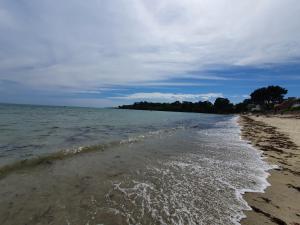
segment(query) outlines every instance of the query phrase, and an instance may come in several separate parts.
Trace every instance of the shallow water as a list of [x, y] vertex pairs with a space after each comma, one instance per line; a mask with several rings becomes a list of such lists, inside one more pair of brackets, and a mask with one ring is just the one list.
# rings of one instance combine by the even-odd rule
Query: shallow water
[[[141, 138], [145, 135], [150, 135], [167, 130], [182, 128], [182, 126], [191, 126], [198, 116], [194, 114], [144, 111], [143, 112], [123, 110], [70, 107], [61, 107], [18, 105], [0, 104], [0, 166], [1, 166], [20, 160], [33, 158], [37, 156], [45, 156], [58, 151], [73, 150], [83, 146], [91, 146], [131, 140], [133, 141]], [[203, 120], [210, 120], [214, 116], [204, 116]]]
[[[40, 162], [28, 167], [19, 167], [0, 178], [0, 223], [4, 225], [23, 224], [70, 224], [74, 225], [123, 224], [237, 224], [243, 215], [242, 210], [249, 208], [240, 195], [246, 190], [261, 191], [267, 186], [266, 180], [268, 165], [262, 161], [258, 152], [240, 138], [240, 132], [235, 117], [200, 114], [134, 111], [107, 109], [13, 106], [7, 110], [2, 105], [0, 122], [11, 131], [1, 131], [1, 147], [2, 165], [39, 156], [46, 157], [52, 154], [81, 146], [95, 146], [91, 151], [87, 151], [83, 154], [76, 154], [72, 157], [63, 157]], [[45, 139], [40, 139], [38, 134], [49, 131], [52, 127], [58, 127], [54, 133], [50, 133]], [[75, 139], [70, 137], [80, 137], [84, 127], [90, 127], [94, 132], [85, 131], [84, 138]], [[20, 145], [22, 138], [28, 147], [21, 149], [12, 147]], [[29, 147], [36, 143], [42, 147]], [[112, 145], [103, 145], [103, 143], [116, 143]]]

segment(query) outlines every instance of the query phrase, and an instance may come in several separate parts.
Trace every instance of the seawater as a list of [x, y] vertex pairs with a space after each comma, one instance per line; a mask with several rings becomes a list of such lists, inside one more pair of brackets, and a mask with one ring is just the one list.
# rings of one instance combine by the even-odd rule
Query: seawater
[[152, 133], [180, 128], [198, 116], [192, 114], [157, 112], [152, 112], [146, 111], [142, 112], [123, 110], [70, 107], [37, 106], [29, 105], [18, 105], [0, 104], [0, 165], [4, 165], [18, 160], [29, 159], [38, 156], [46, 156], [57, 151], [74, 150], [78, 150], [82, 147], [120, 142], [132, 141], [143, 137], [143, 135], [151, 135]]
[[[240, 138], [240, 131], [236, 116], [229, 116], [185, 113], [161, 112], [62, 107], [5, 105], [0, 105], [0, 169], [9, 167], [9, 171], [3, 170], [0, 179], [0, 224], [72, 224], [76, 225], [119, 224], [221, 224], [239, 224], [240, 219], [244, 216], [243, 211], [250, 208], [241, 196], [246, 191], [263, 191], [268, 184], [266, 180], [270, 166], [262, 160], [259, 152]], [[48, 159], [47, 163], [37, 159]]]

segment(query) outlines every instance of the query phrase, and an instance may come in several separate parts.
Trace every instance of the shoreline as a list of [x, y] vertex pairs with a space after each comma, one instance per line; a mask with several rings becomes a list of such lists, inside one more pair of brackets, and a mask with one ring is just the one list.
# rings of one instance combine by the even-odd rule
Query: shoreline
[[[171, 129], [171, 133], [165, 132], [144, 139], [131, 145], [118, 145], [107, 151], [94, 151], [61, 160], [45, 161], [29, 168], [12, 173], [0, 180], [1, 189], [0, 194], [0, 225], [25, 224], [111, 224], [115, 225], [120, 224], [197, 224], [201, 222], [205, 224], [238, 224], [244, 215], [242, 211], [246, 205], [242, 195], [246, 190], [256, 189], [257, 184], [261, 184], [258, 174], [263, 174], [262, 166], [267, 164], [258, 159], [256, 152], [250, 146], [240, 139], [240, 129], [237, 123], [237, 117], [196, 117], [197, 120], [182, 124], [188, 129]], [[259, 185], [259, 190], [263, 189], [264, 185]], [[251, 165], [256, 165], [258, 169]], [[243, 187], [247, 189], [238, 189]]]
[[262, 116], [257, 117], [253, 116], [240, 116], [239, 121], [241, 128], [241, 137], [245, 140], [249, 141], [255, 148], [261, 151], [263, 159], [272, 165], [276, 165], [278, 167], [268, 171], [270, 175], [267, 179], [271, 186], [268, 186], [263, 193], [251, 192], [246, 192], [243, 196], [244, 199], [252, 209], [251, 211], [245, 211], [246, 218], [243, 218], [240, 223], [243, 225], [258, 225], [262, 224], [281, 225], [300, 225], [300, 219], [300, 158], [299, 147], [300, 137], [298, 134], [300, 131], [300, 120], [295, 118], [284, 118], [277, 116], [268, 117]]

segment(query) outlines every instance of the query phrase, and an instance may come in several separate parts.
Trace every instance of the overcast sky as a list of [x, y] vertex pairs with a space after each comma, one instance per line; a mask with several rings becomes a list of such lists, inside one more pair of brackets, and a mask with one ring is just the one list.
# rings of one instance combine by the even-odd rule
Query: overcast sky
[[62, 105], [99, 106], [110, 106], [142, 100], [153, 101], [184, 101], [213, 100], [220, 96], [227, 97], [236, 102], [245, 98], [256, 88], [266, 85], [280, 85], [288, 88], [290, 96], [300, 96], [300, 0], [115, 0], [67, 0], [63, 1], [53, 0], [0, 0], [0, 102], [5, 102]]

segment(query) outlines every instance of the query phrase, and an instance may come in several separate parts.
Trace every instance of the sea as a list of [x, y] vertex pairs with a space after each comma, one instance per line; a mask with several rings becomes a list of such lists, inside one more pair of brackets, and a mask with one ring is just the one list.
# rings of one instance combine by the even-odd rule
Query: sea
[[27, 224], [78, 225], [160, 225], [222, 225], [239, 224], [244, 215], [244, 210], [251, 210], [242, 197], [245, 192], [262, 192], [269, 185], [266, 180], [270, 166], [263, 159], [260, 152], [254, 148], [246, 141], [241, 139], [241, 132], [235, 115], [218, 115], [210, 114], [109, 109], [0, 104], [0, 225]]

